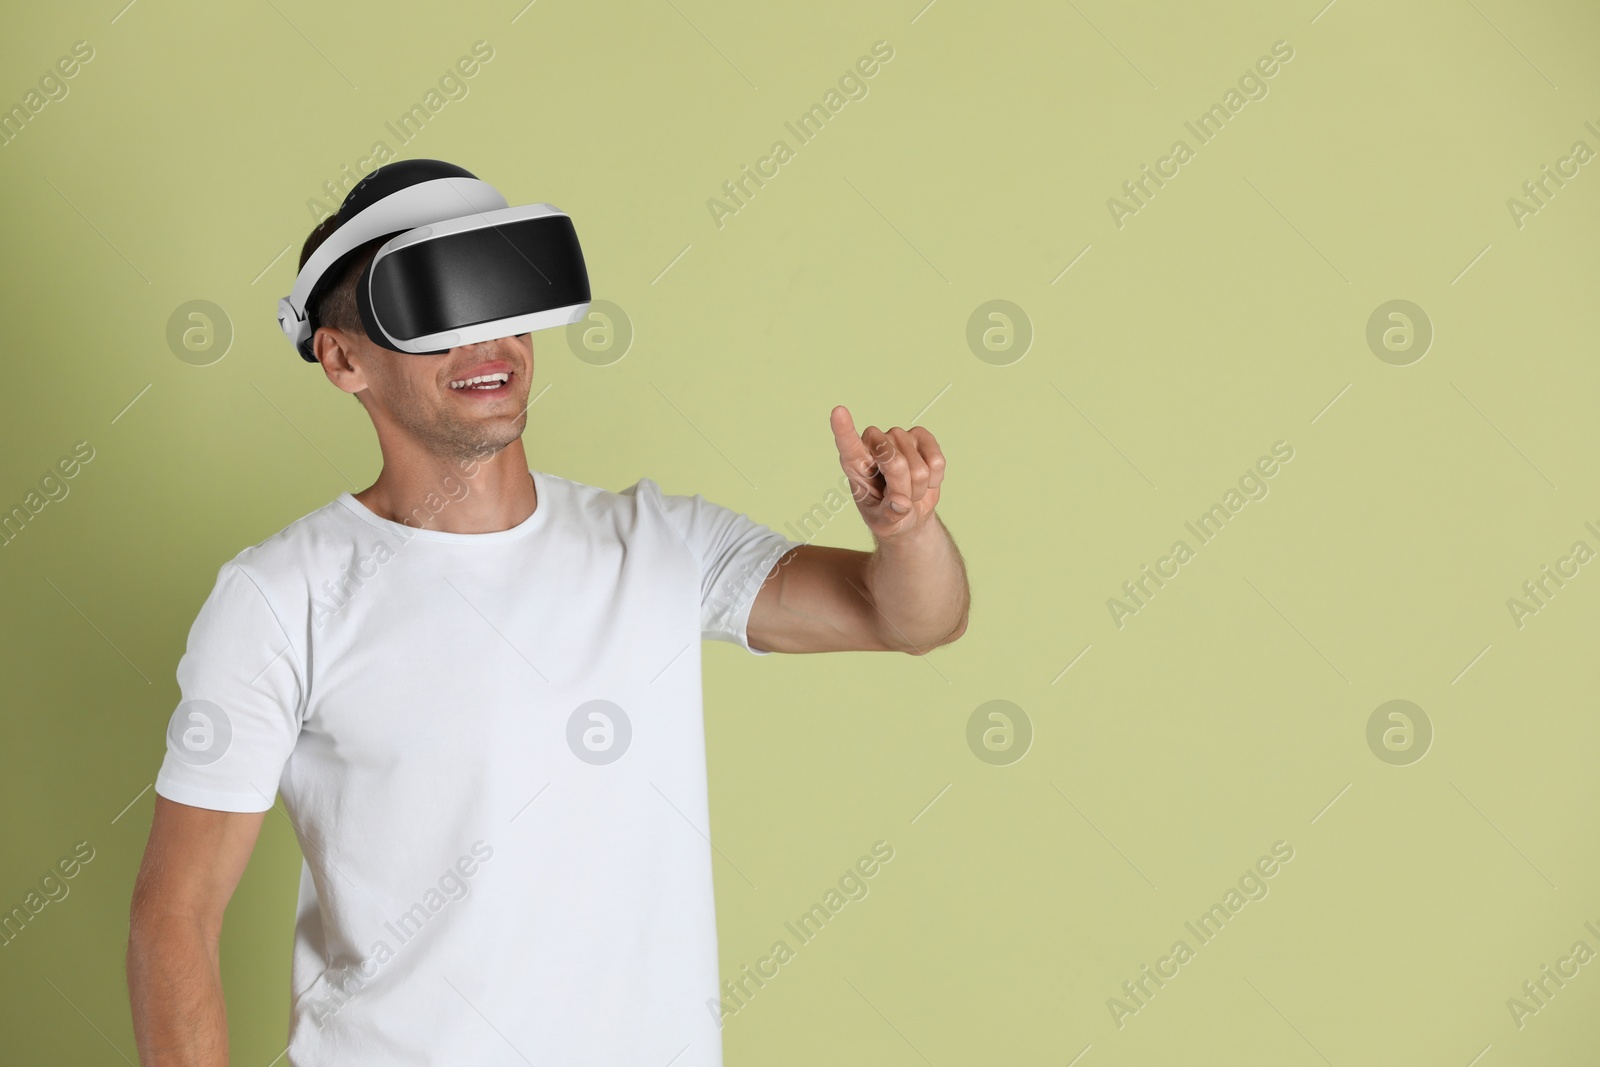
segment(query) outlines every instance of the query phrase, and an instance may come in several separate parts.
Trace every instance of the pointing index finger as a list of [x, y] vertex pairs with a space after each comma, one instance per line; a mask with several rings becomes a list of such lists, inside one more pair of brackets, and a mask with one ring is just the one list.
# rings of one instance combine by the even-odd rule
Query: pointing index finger
[[846, 406], [838, 405], [831, 412], [831, 423], [836, 445], [842, 459], [848, 461], [858, 461], [865, 459], [870, 462], [871, 457], [861, 437], [855, 430], [852, 418]]

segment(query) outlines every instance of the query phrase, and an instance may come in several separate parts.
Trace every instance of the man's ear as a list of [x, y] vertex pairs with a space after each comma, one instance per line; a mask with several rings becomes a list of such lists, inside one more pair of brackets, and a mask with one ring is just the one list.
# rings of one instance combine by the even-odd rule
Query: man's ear
[[332, 327], [318, 327], [313, 338], [313, 351], [329, 380], [342, 391], [357, 395], [368, 387], [363, 371], [357, 362], [351, 358], [355, 348], [355, 339], [348, 332]]

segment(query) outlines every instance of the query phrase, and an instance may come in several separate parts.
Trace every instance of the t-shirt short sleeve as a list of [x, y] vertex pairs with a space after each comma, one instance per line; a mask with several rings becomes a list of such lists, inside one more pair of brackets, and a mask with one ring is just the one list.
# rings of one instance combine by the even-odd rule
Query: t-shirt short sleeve
[[216, 584], [194, 620], [176, 673], [182, 699], [168, 724], [166, 754], [154, 785], [157, 793], [181, 804], [231, 812], [263, 812], [273, 805], [282, 772], [298, 738], [305, 687], [302, 666], [287, 634], [260, 588], [237, 560], [222, 566]]
[[782, 555], [806, 542], [796, 541], [730, 508], [708, 501], [701, 495], [664, 495], [653, 481], [646, 479], [640, 483], [657, 497], [668, 519], [697, 558], [701, 569], [701, 618], [703, 638], [736, 644], [755, 655], [771, 655], [770, 651], [751, 647], [747, 632], [749, 613], [765, 580]]

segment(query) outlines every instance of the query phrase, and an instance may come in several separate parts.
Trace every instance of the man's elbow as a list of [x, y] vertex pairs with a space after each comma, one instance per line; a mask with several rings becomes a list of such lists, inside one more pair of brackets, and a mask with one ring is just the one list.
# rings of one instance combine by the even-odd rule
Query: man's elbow
[[907, 654], [919, 656], [925, 655], [934, 649], [953, 642], [960, 638], [967, 628], [968, 622], [968, 613], [964, 611], [956, 627], [943, 637], [926, 644], [905, 646], [899, 650]]

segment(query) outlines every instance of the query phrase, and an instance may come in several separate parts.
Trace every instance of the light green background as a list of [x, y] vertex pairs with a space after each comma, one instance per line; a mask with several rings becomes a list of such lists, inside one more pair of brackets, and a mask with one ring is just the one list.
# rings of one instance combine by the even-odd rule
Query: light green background
[[[950, 460], [940, 512], [966, 554], [974, 595], [969, 633], [925, 659], [873, 653], [760, 659], [708, 645], [706, 697], [723, 974], [757, 960], [874, 840], [893, 844], [895, 861], [723, 1029], [728, 1064], [1581, 1064], [1600, 1057], [1600, 964], [1590, 963], [1519, 1030], [1505, 1002], [1600, 922], [1593, 639], [1600, 612], [1600, 566], [1589, 564], [1519, 630], [1505, 602], [1597, 525], [1596, 163], [1518, 229], [1505, 202], [1600, 124], [1596, 9], [1570, 0], [1196, 4], [730, 3], [184, 4], [112, 1], [13, 10], [0, 43], [7, 106], [80, 38], [97, 54], [1, 155], [5, 417], [0, 423], [0, 503], [9, 508], [79, 439], [97, 456], [0, 556], [5, 631], [0, 903], [7, 910], [78, 840], [97, 856], [0, 956], [0, 1027], [6, 1063], [112, 1064], [135, 1057], [122, 969], [127, 911], [186, 633], [222, 562], [379, 471], [374, 437], [361, 410], [291, 352], [273, 320], [323, 181], [356, 163], [477, 39], [495, 56], [401, 153], [464, 164], [518, 203], [549, 200], [576, 219], [596, 296], [623, 306], [637, 329], [632, 351], [610, 367], [578, 361], [558, 330], [540, 334], [527, 453], [538, 468], [614, 489], [648, 476], [783, 527], [822, 500], [839, 476], [827, 413], [844, 402], [859, 426], [927, 425]], [[284, 1048], [297, 845], [282, 814], [272, 816], [229, 913], [222, 951], [234, 1064], [265, 1066]], [[1279, 839], [1296, 851], [1269, 886], [1120, 1030], [1106, 1004]], [[1295, 458], [1121, 630], [1105, 604], [1280, 439]], [[1170, 144], [1280, 39], [1295, 56], [1136, 216], [1115, 227], [1105, 202]], [[237, 332], [226, 358], [202, 368], [177, 360], [164, 341], [168, 315], [193, 298], [225, 307]], [[1420, 363], [1391, 367], [1366, 348], [1367, 317], [1392, 298], [1417, 302], [1437, 333]], [[1420, 704], [1436, 732], [1425, 759], [1392, 767], [1367, 748], [1368, 715], [1397, 697]], [[1021, 762], [992, 767], [967, 749], [968, 716], [997, 698], [1023, 707], [1036, 734]], [[991, 298], [1019, 304], [1036, 332], [1024, 359], [996, 367], [967, 348], [967, 318]], [[895, 55], [810, 144], [784, 130], [880, 39]], [[796, 156], [719, 231], [705, 202], [781, 137]], [[825, 526], [818, 543], [871, 547], [853, 510]]]

